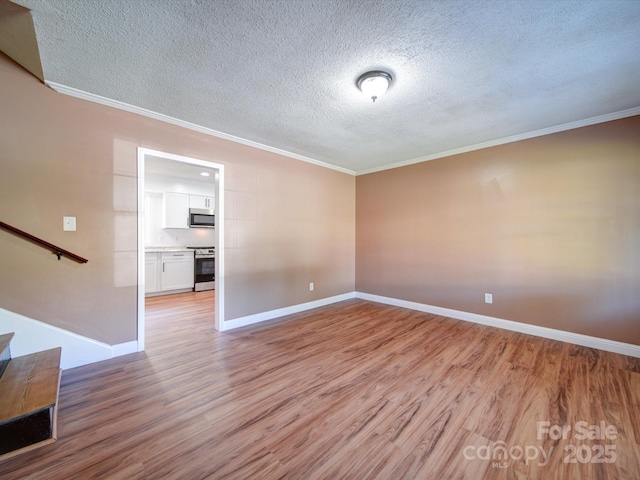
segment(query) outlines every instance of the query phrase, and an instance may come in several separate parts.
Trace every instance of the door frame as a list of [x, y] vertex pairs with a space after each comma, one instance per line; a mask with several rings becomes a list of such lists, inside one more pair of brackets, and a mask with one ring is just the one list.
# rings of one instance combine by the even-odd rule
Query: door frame
[[215, 329], [221, 332], [224, 321], [224, 286], [225, 282], [224, 269], [224, 167], [223, 164], [141, 147], [137, 147], [138, 183], [138, 211], [137, 215], [138, 241], [137, 251], [138, 261], [137, 296], [137, 349], [142, 352], [145, 348], [145, 218], [146, 214], [145, 207], [145, 157], [149, 155], [194, 165], [218, 169], [218, 186], [215, 199], [216, 207], [216, 251], [215, 274], [216, 285], [215, 302]]

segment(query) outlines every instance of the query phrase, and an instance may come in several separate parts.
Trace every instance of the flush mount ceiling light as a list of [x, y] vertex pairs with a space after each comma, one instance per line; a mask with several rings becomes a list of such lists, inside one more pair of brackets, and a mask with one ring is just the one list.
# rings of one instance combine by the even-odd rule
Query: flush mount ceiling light
[[373, 100], [373, 102], [385, 93], [390, 85], [392, 77], [389, 73], [382, 71], [371, 71], [365, 73], [359, 77], [356, 83], [358, 87], [364, 95]]
[[200, 175], [203, 176], [208, 177], [210, 174], [207, 172], [201, 172]]

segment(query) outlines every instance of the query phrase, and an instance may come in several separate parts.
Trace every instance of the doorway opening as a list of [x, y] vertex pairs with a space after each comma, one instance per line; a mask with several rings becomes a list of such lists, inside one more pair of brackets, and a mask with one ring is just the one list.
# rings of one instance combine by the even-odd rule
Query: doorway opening
[[[137, 323], [137, 343], [138, 351], [145, 350], [145, 341], [146, 255], [146, 247], [149, 243], [153, 234], [149, 227], [151, 213], [149, 207], [153, 201], [152, 196], [147, 194], [147, 175], [151, 181], [153, 171], [157, 174], [159, 168], [163, 168], [168, 177], [185, 178], [183, 183], [187, 182], [186, 178], [196, 169], [206, 173], [214, 173], [205, 179], [214, 189], [213, 205], [210, 205], [215, 213], [215, 227], [212, 232], [199, 228], [189, 229], [185, 231], [166, 229], [166, 237], [175, 236], [172, 238], [159, 238], [163, 241], [180, 241], [189, 235], [200, 235], [199, 242], [208, 242], [213, 237], [215, 252], [215, 279], [214, 314], [216, 330], [221, 330], [224, 320], [224, 165], [190, 157], [138, 147], [138, 246], [137, 250], [138, 260]], [[160, 237], [165, 233], [159, 233]]]

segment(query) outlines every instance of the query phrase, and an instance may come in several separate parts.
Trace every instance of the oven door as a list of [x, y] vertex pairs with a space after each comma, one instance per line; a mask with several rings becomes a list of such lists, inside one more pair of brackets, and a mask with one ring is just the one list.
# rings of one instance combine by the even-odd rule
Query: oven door
[[196, 255], [194, 261], [194, 275], [195, 285], [194, 287], [195, 291], [209, 290], [215, 288], [215, 256], [200, 256]]

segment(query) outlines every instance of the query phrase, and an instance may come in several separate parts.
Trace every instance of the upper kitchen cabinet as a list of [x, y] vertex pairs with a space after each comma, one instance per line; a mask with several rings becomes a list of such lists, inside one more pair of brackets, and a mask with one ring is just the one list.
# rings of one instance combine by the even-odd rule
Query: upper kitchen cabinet
[[165, 192], [163, 196], [163, 228], [189, 228], [189, 221], [190, 195], [182, 193], [169, 192]]
[[215, 208], [215, 200], [213, 197], [197, 195], [189, 195], [189, 208], [205, 209], [209, 209], [214, 210]]

